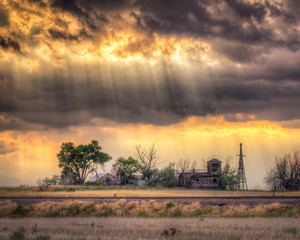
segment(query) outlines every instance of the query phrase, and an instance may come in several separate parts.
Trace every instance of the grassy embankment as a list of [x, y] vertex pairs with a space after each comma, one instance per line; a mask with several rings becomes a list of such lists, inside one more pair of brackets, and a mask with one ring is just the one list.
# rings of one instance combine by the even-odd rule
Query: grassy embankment
[[0, 217], [95, 217], [109, 217], [113, 216], [120, 217], [217, 217], [287, 217], [300, 218], [300, 205], [294, 205], [276, 203], [252, 206], [248, 206], [241, 204], [236, 206], [228, 205], [224, 205], [220, 206], [216, 205], [208, 206], [203, 206], [198, 202], [190, 202], [186, 201], [180, 202], [167, 201], [163, 202], [156, 202], [155, 200], [145, 201], [127, 201], [123, 199], [116, 202], [103, 202], [97, 203], [90, 201], [69, 200], [61, 202], [55, 202], [47, 201], [34, 204], [27, 206], [19, 205], [9, 200], [4, 201], [0, 201]]
[[238, 239], [252, 239], [277, 240], [300, 239], [300, 219], [292, 219], [274, 218], [270, 219], [262, 218], [249, 219], [239, 218], [224, 219], [220, 218], [207, 219], [195, 218], [182, 218], [178, 219], [172, 218], [157, 219], [143, 218], [78, 218], [47, 218], [49, 219], [38, 218], [24, 219], [0, 219], [0, 239], [17, 239], [21, 240], [26, 239], [40, 240], [63, 239], [73, 239], [77, 240], [94, 239], [108, 240], [113, 239], [146, 239], [178, 239], [182, 240], [193, 239], [237, 240]]
[[[236, 191], [192, 189], [176, 188], [153, 188], [147, 187], [125, 186], [116, 187], [94, 186], [50, 186], [46, 191], [42, 191], [37, 187], [0, 187], [0, 197], [115, 197], [113, 196], [122, 197], [226, 197], [237, 196], [235, 197], [244, 196], [273, 196], [274, 193], [269, 191]], [[276, 192], [275, 196], [296, 196], [300, 197], [300, 191], [296, 192]]]

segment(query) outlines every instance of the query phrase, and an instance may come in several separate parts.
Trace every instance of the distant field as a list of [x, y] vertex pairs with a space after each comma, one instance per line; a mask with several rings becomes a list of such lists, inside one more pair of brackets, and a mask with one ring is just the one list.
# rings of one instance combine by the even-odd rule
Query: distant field
[[[40, 191], [38, 187], [0, 187], [0, 197], [116, 197], [114, 196], [121, 197], [230, 197], [234, 196], [239, 197], [254, 196], [252, 197], [263, 196], [267, 197], [269, 196], [273, 196], [274, 192], [262, 191], [233, 191], [211, 190], [200, 190], [177, 188], [173, 189], [165, 188], [149, 188], [141, 187], [143, 188], [133, 187], [102, 187], [104, 186], [97, 187], [89, 186], [91, 187], [69, 186], [65, 188], [62, 186], [53, 186], [44, 191]], [[300, 191], [296, 192], [276, 192], [275, 195], [278, 196], [300, 196]]]
[[21, 219], [0, 219], [0, 239], [41, 239], [45, 240], [58, 239], [76, 239], [74, 240], [97, 239], [105, 240], [114, 239], [150, 239], [178, 239], [182, 240], [193, 239], [204, 239], [227, 240], [248, 239], [281, 240], [300, 239], [300, 219], [264, 218], [229, 218], [208, 219], [194, 218], [182, 218], [178, 219], [170, 218], [159, 219], [139, 218], [42, 218], [23, 218]]

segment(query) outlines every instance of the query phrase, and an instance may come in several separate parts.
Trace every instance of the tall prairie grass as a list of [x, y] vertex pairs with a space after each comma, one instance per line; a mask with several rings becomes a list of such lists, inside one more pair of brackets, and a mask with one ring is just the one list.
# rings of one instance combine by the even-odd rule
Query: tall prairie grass
[[250, 207], [242, 204], [237, 206], [228, 205], [222, 206], [203, 206], [198, 202], [193, 202], [189, 203], [183, 202], [181, 203], [169, 201], [163, 202], [156, 202], [155, 200], [145, 201], [131, 201], [121, 200], [114, 202], [107, 202], [97, 203], [90, 201], [81, 201], [77, 200], [73, 201], [69, 200], [61, 202], [54, 202], [48, 201], [30, 205], [28, 206], [17, 205], [17, 204], [8, 200], [6, 201], [0, 201], [0, 216], [3, 217], [90, 217], [94, 216], [101, 217], [108, 217], [112, 216], [125, 217], [292, 217], [296, 218], [300, 217], [300, 205], [296, 206], [284, 204], [275, 203]]
[[161, 240], [170, 239], [179, 240], [203, 239], [226, 240], [250, 239], [279, 240], [283, 240], [300, 239], [300, 219], [290, 218], [286, 219], [280, 218], [204, 218], [158, 218], [121, 218], [109, 217], [107, 218], [26, 218], [10, 219], [4, 218], [0, 219], [0, 239], [11, 239], [58, 240], [63, 239], [86, 240], [99, 239], [103, 240], [138, 239], [151, 240], [156, 239]]

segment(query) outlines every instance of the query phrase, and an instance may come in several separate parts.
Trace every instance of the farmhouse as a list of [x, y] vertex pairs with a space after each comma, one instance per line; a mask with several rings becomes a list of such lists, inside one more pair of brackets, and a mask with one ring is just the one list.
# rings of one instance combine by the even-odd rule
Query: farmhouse
[[214, 158], [209, 161], [207, 161], [207, 169], [205, 170], [201, 170], [195, 171], [195, 169], [192, 170], [194, 171], [188, 172], [183, 172], [179, 174], [179, 186], [182, 186], [188, 188], [195, 188], [193, 189], [202, 188], [218, 188], [219, 186], [219, 178], [216, 174], [217, 170], [222, 167], [221, 166], [221, 161], [218, 161], [220, 160]]
[[109, 186], [116, 185], [120, 185], [120, 182], [118, 178], [109, 173], [98, 173], [94, 176], [92, 177], [87, 181], [90, 183], [100, 183], [100, 184]]

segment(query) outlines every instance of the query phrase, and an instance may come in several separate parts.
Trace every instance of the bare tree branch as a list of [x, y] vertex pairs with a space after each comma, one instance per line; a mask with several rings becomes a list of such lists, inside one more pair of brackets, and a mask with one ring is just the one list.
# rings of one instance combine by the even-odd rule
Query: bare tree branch
[[189, 169], [190, 165], [190, 161], [189, 158], [183, 159], [182, 157], [176, 164], [176, 168], [179, 170], [181, 170], [181, 172], [184, 172]]
[[156, 165], [160, 158], [157, 153], [157, 151], [154, 143], [152, 146], [150, 146], [147, 150], [146, 148], [139, 145], [136, 146], [135, 149], [134, 157], [138, 160], [141, 166], [141, 171], [145, 179], [149, 180], [152, 177], [153, 171], [156, 167]]

